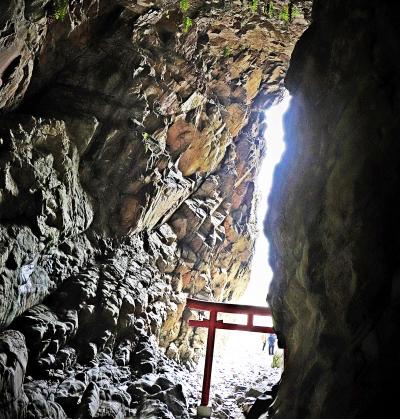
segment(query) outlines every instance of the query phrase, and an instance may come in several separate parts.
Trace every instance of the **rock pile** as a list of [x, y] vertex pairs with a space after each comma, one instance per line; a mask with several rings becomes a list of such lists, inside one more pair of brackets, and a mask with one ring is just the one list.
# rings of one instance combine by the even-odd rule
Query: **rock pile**
[[145, 335], [140, 335], [134, 351], [134, 362], [129, 362], [124, 365], [111, 352], [106, 350], [84, 365], [79, 363], [74, 363], [63, 371], [59, 370], [53, 375], [51, 380], [35, 380], [29, 375], [23, 387], [28, 400], [26, 417], [34, 419], [39, 417], [64, 418], [68, 417], [85, 418], [103, 417], [122, 418], [189, 418], [189, 410], [188, 399], [191, 394], [182, 375], [182, 368], [166, 357], [157, 350], [155, 340], [150, 339]]

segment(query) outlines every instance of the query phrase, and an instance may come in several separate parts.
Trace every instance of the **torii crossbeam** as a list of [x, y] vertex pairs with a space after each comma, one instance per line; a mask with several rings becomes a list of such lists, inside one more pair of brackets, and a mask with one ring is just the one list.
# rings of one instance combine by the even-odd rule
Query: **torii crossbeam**
[[[276, 333], [272, 327], [264, 326], [257, 326], [253, 324], [254, 315], [261, 316], [272, 316], [270, 308], [257, 306], [210, 302], [187, 298], [187, 307], [194, 310], [209, 311], [210, 313], [209, 319], [201, 320], [189, 320], [189, 325], [195, 327], [204, 327], [208, 328], [208, 333], [206, 355], [203, 380], [201, 404], [198, 408], [198, 416], [203, 417], [211, 417], [211, 407], [208, 407], [210, 390], [212, 367], [214, 349], [215, 333], [216, 329], [235, 330], [268, 333]], [[247, 315], [247, 324], [224, 323], [223, 320], [217, 320], [218, 313], [225, 313], [242, 314]]]

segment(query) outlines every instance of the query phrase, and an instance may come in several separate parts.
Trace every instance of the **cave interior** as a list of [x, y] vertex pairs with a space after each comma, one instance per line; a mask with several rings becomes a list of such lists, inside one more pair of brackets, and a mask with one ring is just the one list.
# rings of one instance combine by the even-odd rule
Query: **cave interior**
[[271, 244], [268, 259], [274, 274], [267, 296], [280, 349], [286, 349], [285, 367], [279, 384], [257, 398], [245, 417], [284, 419], [345, 419], [396, 417], [400, 354], [396, 342], [400, 327], [400, 141], [400, 5], [397, 1], [333, 0], [1, 0], [0, 9], [0, 419], [71, 418], [190, 418], [194, 407], [192, 374], [204, 351], [207, 333], [187, 325], [193, 314], [186, 306], [187, 297], [220, 302], [234, 301], [244, 293], [249, 281], [256, 234], [257, 176], [269, 145], [264, 110], [282, 101], [287, 89], [292, 98], [284, 120], [286, 150], [275, 172], [263, 229]]

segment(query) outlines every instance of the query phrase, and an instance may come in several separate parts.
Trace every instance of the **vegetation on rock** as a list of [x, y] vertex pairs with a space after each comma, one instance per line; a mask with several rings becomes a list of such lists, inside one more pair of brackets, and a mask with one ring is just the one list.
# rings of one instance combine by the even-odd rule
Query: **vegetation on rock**
[[69, 2], [69, 0], [53, 0], [54, 2], [53, 6], [54, 10], [53, 15], [55, 19], [59, 21], [63, 21], [65, 18], [68, 12]]

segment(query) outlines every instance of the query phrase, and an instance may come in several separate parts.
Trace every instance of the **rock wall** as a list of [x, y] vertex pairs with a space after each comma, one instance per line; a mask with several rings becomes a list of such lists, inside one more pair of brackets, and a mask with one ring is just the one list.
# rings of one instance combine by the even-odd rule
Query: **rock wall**
[[400, 86], [398, 4], [390, 1], [376, 2], [330, 0], [314, 2], [313, 22], [295, 47], [286, 81], [293, 100], [286, 117], [286, 134], [287, 150], [276, 172], [265, 230], [272, 241], [270, 258], [275, 274], [269, 293], [269, 302], [274, 312], [276, 329], [281, 332], [281, 341], [288, 349], [288, 360], [277, 398], [270, 411], [274, 418], [361, 418], [390, 416], [389, 409], [397, 409], [396, 392], [400, 360], [395, 342], [399, 328], [399, 197], [399, 128]]
[[238, 1], [221, 6], [203, 1], [192, 2], [188, 10], [180, 10], [176, 1], [8, 0], [0, 4], [0, 300], [0, 396], [0, 417], [112, 417], [135, 415], [142, 417], [187, 417], [187, 407], [168, 360], [159, 351], [158, 344], [169, 357], [191, 364], [205, 344], [203, 335], [185, 324], [191, 313], [184, 310], [187, 296], [227, 301], [241, 294], [248, 281], [255, 229], [254, 181], [265, 146], [263, 138], [263, 109], [281, 97], [284, 76], [293, 45], [308, 23], [302, 16], [289, 23], [277, 15], [261, 13]]

